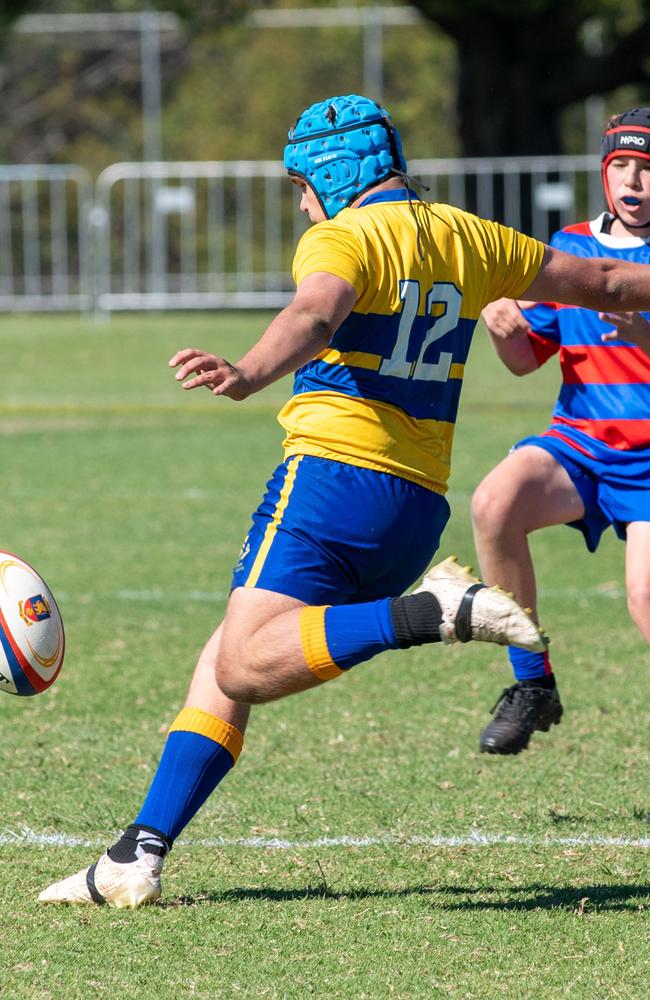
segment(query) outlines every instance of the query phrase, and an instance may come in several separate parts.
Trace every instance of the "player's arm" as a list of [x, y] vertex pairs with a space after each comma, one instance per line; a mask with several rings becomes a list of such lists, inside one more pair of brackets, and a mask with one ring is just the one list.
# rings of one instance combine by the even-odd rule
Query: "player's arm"
[[171, 367], [180, 367], [175, 379], [182, 382], [184, 390], [207, 386], [215, 396], [225, 395], [236, 400], [244, 399], [309, 361], [327, 346], [336, 330], [354, 307], [357, 297], [355, 289], [346, 281], [327, 272], [317, 272], [309, 275], [301, 282], [291, 303], [275, 317], [255, 345], [234, 365], [220, 357], [194, 348], [188, 348], [177, 352], [169, 361]]
[[635, 264], [625, 261], [606, 258], [583, 258], [546, 246], [540, 270], [532, 282], [521, 294], [527, 299], [538, 301], [551, 301], [605, 312], [650, 311], [650, 266], [643, 264]]
[[601, 338], [603, 342], [622, 340], [635, 344], [643, 349], [646, 354], [650, 355], [650, 323], [638, 313], [630, 312], [622, 313], [600, 313], [599, 318], [605, 322], [611, 323], [615, 329], [602, 334]]
[[491, 303], [484, 308], [481, 317], [487, 329], [498, 356], [510, 371], [516, 375], [524, 375], [538, 369], [538, 361], [529, 338], [533, 330], [522, 312], [518, 302], [507, 298], [503, 298]]

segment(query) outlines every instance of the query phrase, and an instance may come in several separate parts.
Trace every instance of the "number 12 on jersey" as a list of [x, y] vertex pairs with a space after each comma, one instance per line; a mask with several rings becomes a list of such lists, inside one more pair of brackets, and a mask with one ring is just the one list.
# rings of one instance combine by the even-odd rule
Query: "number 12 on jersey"
[[434, 305], [440, 304], [445, 307], [444, 313], [433, 320], [426, 332], [418, 357], [412, 360], [407, 360], [412, 332], [418, 313], [421, 292], [418, 280], [407, 279], [400, 282], [400, 296], [403, 302], [395, 347], [391, 356], [384, 359], [379, 369], [380, 374], [406, 379], [419, 379], [446, 382], [449, 376], [452, 360], [452, 353], [442, 351], [437, 362], [425, 362], [423, 359], [428, 347], [458, 326], [462, 295], [452, 283], [436, 283], [427, 293], [425, 307], [425, 316], [430, 316]]

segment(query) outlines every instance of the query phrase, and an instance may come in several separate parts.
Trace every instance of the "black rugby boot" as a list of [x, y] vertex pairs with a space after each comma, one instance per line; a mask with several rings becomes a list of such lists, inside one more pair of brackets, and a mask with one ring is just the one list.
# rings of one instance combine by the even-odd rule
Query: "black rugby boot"
[[491, 710], [494, 715], [493, 719], [480, 735], [479, 748], [481, 752], [504, 755], [515, 755], [528, 747], [531, 736], [536, 731], [547, 732], [552, 724], [558, 724], [563, 714], [563, 709], [556, 686], [548, 687], [534, 681], [518, 682], [503, 691]]

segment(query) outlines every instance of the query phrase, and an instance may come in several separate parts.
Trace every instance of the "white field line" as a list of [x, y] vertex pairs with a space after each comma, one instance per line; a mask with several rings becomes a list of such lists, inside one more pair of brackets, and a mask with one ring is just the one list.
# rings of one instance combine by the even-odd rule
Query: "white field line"
[[[532, 847], [602, 847], [650, 848], [650, 837], [636, 838], [598, 836], [585, 833], [568, 837], [532, 837], [504, 834], [485, 834], [472, 829], [467, 835], [444, 836], [440, 835], [401, 837], [389, 833], [382, 836], [353, 836], [323, 837], [311, 840], [293, 840], [271, 837], [180, 839], [177, 843], [189, 846], [209, 848], [237, 847], [277, 851], [338, 848], [391, 847], [486, 847], [504, 845]], [[0, 846], [69, 847], [104, 848], [116, 835], [108, 833], [105, 839], [85, 838], [64, 833], [38, 833], [27, 826], [15, 831], [7, 829], [0, 831]]]

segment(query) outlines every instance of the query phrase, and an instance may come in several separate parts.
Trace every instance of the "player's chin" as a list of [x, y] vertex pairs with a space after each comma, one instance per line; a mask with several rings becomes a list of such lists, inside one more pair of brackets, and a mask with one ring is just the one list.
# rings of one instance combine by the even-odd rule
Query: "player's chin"
[[645, 203], [637, 205], [627, 205], [623, 203], [619, 206], [618, 216], [623, 224], [637, 227], [644, 226], [650, 229], [650, 205]]

